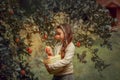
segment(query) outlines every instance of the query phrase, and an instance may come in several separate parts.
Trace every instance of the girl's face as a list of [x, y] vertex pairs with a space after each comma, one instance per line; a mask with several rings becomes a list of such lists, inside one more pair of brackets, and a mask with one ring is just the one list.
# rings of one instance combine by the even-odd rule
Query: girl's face
[[61, 30], [63, 29], [57, 28], [56, 31], [55, 39], [58, 40], [63, 41], [64, 39], [64, 32]]

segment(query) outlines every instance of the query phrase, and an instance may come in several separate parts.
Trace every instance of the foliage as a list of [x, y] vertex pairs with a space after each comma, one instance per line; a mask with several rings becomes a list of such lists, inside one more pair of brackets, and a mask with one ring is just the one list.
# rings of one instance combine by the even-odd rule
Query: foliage
[[[100, 68], [106, 65], [102, 59], [93, 51], [97, 49], [92, 49], [92, 47], [97, 39], [98, 38], [102, 39], [103, 43], [99, 44], [103, 47], [105, 46], [109, 48], [108, 49], [112, 50], [112, 46], [110, 41], [109, 40], [111, 36], [111, 26], [112, 18], [108, 15], [109, 11], [106, 9], [102, 7], [93, 0], [42, 0], [3, 0], [5, 1], [0, 1], [0, 7], [1, 5], [0, 14], [0, 43], [1, 41], [0, 46], [1, 47], [0, 52], [0, 68], [1, 66], [0, 74], [0, 78], [3, 79], [7, 79], [28, 80], [35, 80], [34, 74], [29, 70], [31, 70], [28, 59], [30, 56], [32, 52], [31, 48], [30, 50], [31, 44], [25, 44], [25, 38], [21, 38], [20, 33], [19, 35], [20, 30], [25, 29], [26, 26], [22, 26], [27, 23], [28, 24], [33, 24], [37, 25], [40, 31], [35, 31], [31, 32], [34, 33], [38, 32], [42, 38], [43, 44], [48, 45], [54, 46], [56, 42], [53, 37], [55, 33], [54, 31], [55, 27], [56, 26], [62, 23], [66, 23], [71, 24], [74, 34], [74, 41], [73, 41], [76, 45], [77, 47], [84, 46], [90, 49], [93, 56], [92, 55], [91, 61], [95, 62], [95, 68], [99, 70], [97, 71], [101, 71], [105, 68]], [[41, 53], [43, 53], [43, 48], [41, 48]], [[29, 38], [29, 34], [27, 38]]]

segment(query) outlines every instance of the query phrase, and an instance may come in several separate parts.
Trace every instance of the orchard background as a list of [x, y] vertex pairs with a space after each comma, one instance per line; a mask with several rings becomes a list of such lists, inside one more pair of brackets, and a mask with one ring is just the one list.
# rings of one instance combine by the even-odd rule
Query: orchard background
[[48, 73], [45, 68], [43, 63], [40, 61], [45, 57], [46, 57], [44, 50], [45, 46], [48, 45], [52, 46], [53, 49], [55, 47], [53, 46], [57, 43], [54, 38], [55, 32], [55, 30], [54, 30], [56, 26], [63, 23], [67, 23], [71, 25], [72, 27], [73, 32], [74, 36], [74, 40], [73, 41], [76, 46], [76, 49], [73, 63], [74, 63], [75, 76], [76, 80], [88, 80], [86, 79], [93, 80], [119, 80], [120, 78], [118, 75], [120, 74], [120, 70], [119, 72], [120, 66], [119, 61], [120, 53], [119, 55], [120, 49], [120, 37], [119, 39], [120, 33], [120, 29], [116, 32], [114, 32], [111, 25], [114, 21], [114, 19], [109, 16], [109, 11], [103, 7], [98, 4], [97, 4], [95, 0], [0, 0], [0, 80], [50, 80], [52, 76], [52, 75], [48, 74]]

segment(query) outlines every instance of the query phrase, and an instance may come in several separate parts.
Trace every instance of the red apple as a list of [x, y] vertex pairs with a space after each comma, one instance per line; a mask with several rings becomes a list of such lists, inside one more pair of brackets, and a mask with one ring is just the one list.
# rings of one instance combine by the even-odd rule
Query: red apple
[[79, 41], [76, 43], [77, 48], [78, 47], [80, 47], [80, 45], [81, 45]]
[[44, 34], [43, 39], [47, 39], [48, 38], [47, 34]]
[[16, 42], [18, 43], [20, 41], [19, 38], [16, 38], [15, 41]]
[[11, 15], [15, 14], [14, 13], [13, 9], [9, 9], [9, 14]]
[[45, 52], [48, 53], [50, 52], [50, 46], [46, 46], [45, 48]]
[[32, 52], [32, 49], [28, 47], [27, 49], [26, 49], [29, 54], [33, 53]]
[[48, 56], [53, 56], [52, 48], [50, 46], [46, 46], [45, 51], [46, 52]]
[[25, 70], [21, 70], [20, 73], [21, 75], [25, 75], [26, 74]]

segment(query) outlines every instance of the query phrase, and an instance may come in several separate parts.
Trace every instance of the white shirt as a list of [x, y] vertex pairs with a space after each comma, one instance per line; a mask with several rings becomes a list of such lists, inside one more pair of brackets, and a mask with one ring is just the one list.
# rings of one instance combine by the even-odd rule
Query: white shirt
[[[65, 50], [65, 57], [62, 59], [54, 63], [48, 65], [49, 68], [53, 70], [59, 69], [59, 68], [63, 67], [64, 69], [60, 72], [53, 75], [63, 75], [73, 73], [73, 66], [72, 62], [74, 54], [75, 48], [74, 44], [71, 42], [71, 44], [70, 42]], [[55, 46], [54, 53], [55, 51], [55, 55], [59, 54], [60, 50], [61, 50], [62, 44], [59, 43]]]

